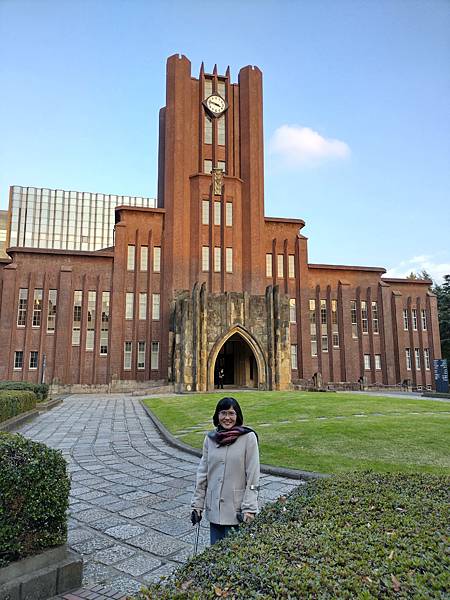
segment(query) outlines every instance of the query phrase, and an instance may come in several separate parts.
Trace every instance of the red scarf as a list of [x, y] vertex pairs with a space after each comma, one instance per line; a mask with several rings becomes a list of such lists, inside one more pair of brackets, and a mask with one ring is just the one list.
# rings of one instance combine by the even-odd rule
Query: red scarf
[[238, 437], [254, 431], [248, 427], [240, 426], [234, 426], [232, 429], [218, 428], [214, 431], [208, 433], [208, 437], [209, 437], [213, 440], [220, 446], [230, 445], [234, 443]]

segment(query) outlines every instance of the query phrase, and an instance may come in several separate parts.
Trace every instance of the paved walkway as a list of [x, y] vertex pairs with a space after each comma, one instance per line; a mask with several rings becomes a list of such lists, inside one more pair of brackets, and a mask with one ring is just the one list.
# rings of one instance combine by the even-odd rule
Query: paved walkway
[[[61, 450], [68, 461], [72, 480], [68, 540], [70, 546], [84, 557], [84, 589], [73, 595], [64, 595], [69, 600], [80, 598], [93, 599], [120, 598], [125, 594], [137, 591], [144, 585], [172, 572], [193, 554], [194, 531], [189, 519], [190, 511], [189, 507], [198, 459], [194, 456], [168, 446], [155, 428], [136, 398], [124, 395], [81, 395], [67, 397], [61, 406], [40, 415], [18, 430], [23, 435]], [[294, 480], [264, 475], [261, 479], [260, 501], [264, 503], [288, 492], [300, 482]], [[200, 533], [199, 550], [209, 544], [209, 529], [203, 520]]]

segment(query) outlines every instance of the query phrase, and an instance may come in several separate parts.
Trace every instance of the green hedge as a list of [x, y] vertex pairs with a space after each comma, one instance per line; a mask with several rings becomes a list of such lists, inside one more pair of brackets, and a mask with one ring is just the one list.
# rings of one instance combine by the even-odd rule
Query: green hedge
[[36, 395], [30, 391], [20, 391], [13, 390], [9, 391], [0, 391], [0, 422], [5, 421], [17, 415], [30, 410], [36, 407]]
[[30, 441], [19, 434], [0, 433], [0, 567], [27, 556], [39, 553], [45, 549], [65, 543], [67, 538], [67, 525], [66, 514], [70, 484], [65, 461], [60, 451], [48, 448], [45, 444]]
[[359, 473], [323, 479], [297, 488], [291, 495], [265, 508], [252, 524], [193, 558], [164, 584], [156, 584], [138, 595], [139, 600], [157, 598], [169, 600], [190, 599], [204, 600], [221, 598], [234, 599], [358, 599], [362, 600], [397, 598], [419, 599], [448, 598], [450, 593], [449, 562], [445, 552], [448, 542], [448, 493], [450, 478], [445, 476]]
[[0, 381], [0, 390], [26, 390], [31, 391], [35, 393], [38, 401], [42, 401], [47, 399], [49, 390], [49, 385], [44, 383], [40, 384], [22, 381]]

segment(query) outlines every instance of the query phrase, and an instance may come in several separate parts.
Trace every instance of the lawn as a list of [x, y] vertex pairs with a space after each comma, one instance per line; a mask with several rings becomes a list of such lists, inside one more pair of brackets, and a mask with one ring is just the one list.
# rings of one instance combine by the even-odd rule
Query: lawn
[[[244, 392], [234, 394], [243, 409], [245, 424], [255, 429], [259, 436], [262, 463], [326, 473], [369, 469], [380, 472], [423, 472], [439, 474], [450, 474], [450, 403], [436, 401], [373, 396], [345, 393], [278, 392]], [[177, 438], [194, 447], [201, 448], [205, 431], [212, 428], [211, 418], [216, 404], [222, 395], [214, 394], [179, 395], [171, 397], [146, 399], [145, 403]]]

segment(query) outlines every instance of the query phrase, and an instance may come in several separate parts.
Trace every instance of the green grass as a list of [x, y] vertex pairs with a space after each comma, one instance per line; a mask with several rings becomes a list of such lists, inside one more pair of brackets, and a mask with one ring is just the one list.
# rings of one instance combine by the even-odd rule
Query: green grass
[[[421, 400], [338, 393], [278, 392], [245, 392], [234, 394], [243, 409], [246, 424], [254, 428], [259, 436], [262, 463], [328, 473], [370, 469], [379, 472], [423, 472], [439, 474], [450, 474], [449, 436], [450, 432], [450, 403], [428, 400]], [[222, 395], [212, 393], [147, 399], [145, 403], [175, 436], [192, 447], [201, 448], [205, 431], [212, 428], [211, 418], [216, 404]]]

